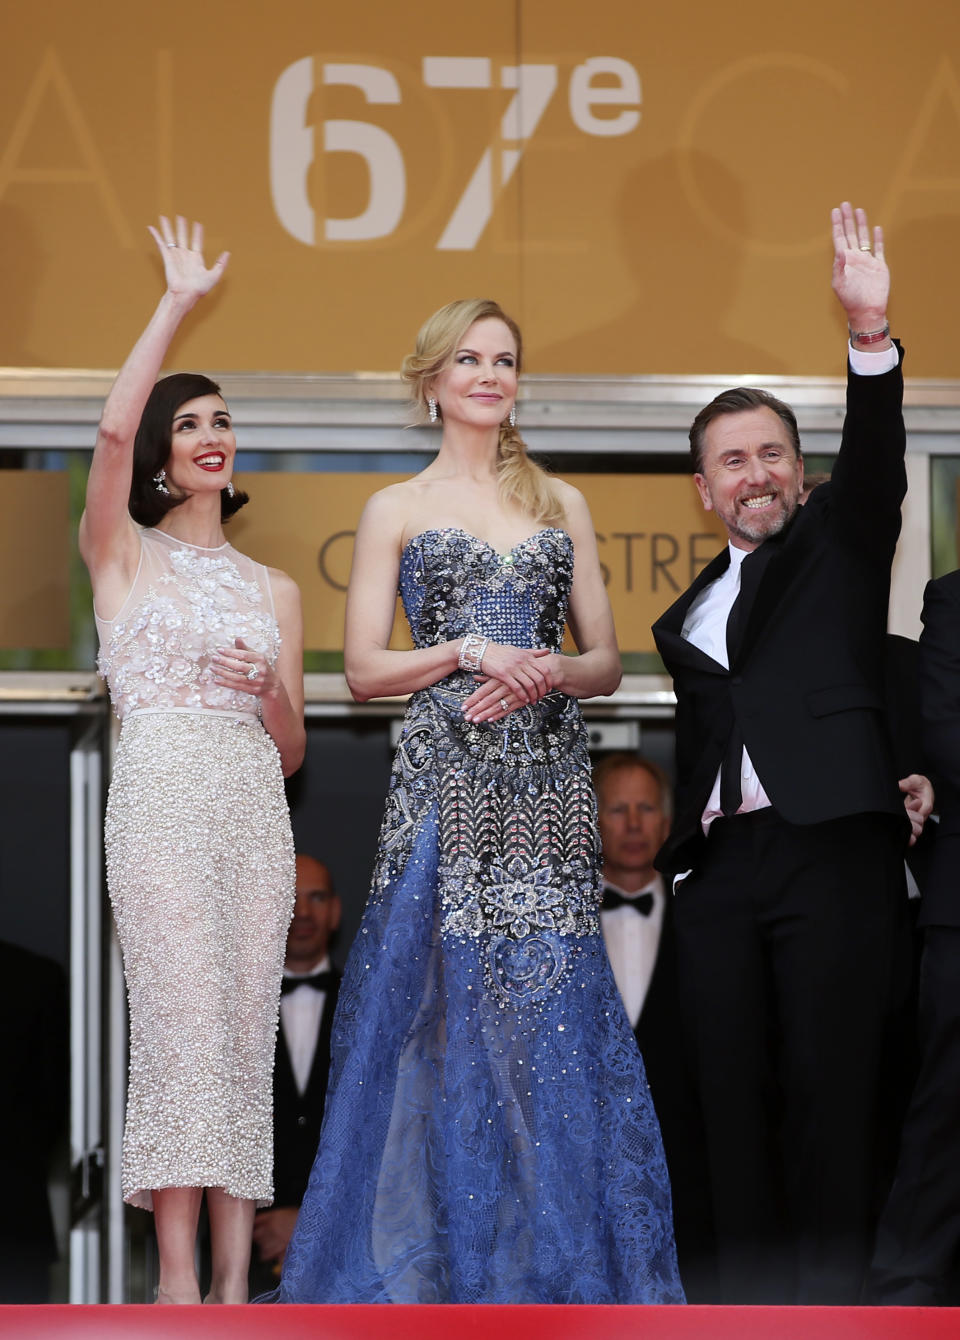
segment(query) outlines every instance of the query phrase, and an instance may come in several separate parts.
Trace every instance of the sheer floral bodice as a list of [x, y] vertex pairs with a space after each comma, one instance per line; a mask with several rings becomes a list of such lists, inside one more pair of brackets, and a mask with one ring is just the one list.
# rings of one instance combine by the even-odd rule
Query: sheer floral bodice
[[258, 697], [216, 685], [209, 663], [214, 652], [232, 646], [236, 637], [275, 664], [280, 642], [267, 570], [226, 543], [213, 550], [190, 545], [154, 528], [141, 531], [141, 556], [138, 572], [123, 607], [113, 620], [96, 619], [101, 648], [97, 666], [107, 682], [115, 709], [120, 719], [142, 711], [208, 711], [256, 720], [259, 710]]

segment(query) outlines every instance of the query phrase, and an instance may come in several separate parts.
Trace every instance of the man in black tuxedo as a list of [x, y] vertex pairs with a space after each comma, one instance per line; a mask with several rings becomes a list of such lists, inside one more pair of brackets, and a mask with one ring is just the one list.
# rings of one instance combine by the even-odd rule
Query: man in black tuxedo
[[252, 1283], [257, 1291], [275, 1286], [317, 1150], [329, 1071], [332, 1022], [340, 983], [340, 973], [334, 970], [328, 953], [331, 938], [339, 926], [342, 907], [327, 866], [302, 852], [296, 856], [296, 895], [294, 913], [287, 940], [274, 1073], [274, 1205], [256, 1215], [253, 1237], [261, 1265]]
[[654, 860], [671, 827], [672, 795], [668, 777], [657, 764], [635, 753], [611, 753], [597, 763], [593, 775], [603, 856], [603, 899], [600, 916], [601, 928], [617, 986], [642, 1055], [660, 1125], [670, 1174], [679, 1265], [688, 1302], [709, 1301], [714, 1295], [709, 1199], [706, 1190], [704, 1143], [699, 1108], [681, 1037], [672, 907]]
[[847, 205], [833, 211], [834, 285], [852, 335], [846, 419], [832, 478], [799, 507], [804, 468], [795, 417], [789, 407], [763, 392], [741, 388], [721, 394], [696, 417], [690, 433], [697, 491], [726, 527], [730, 543], [653, 628], [677, 692], [677, 816], [657, 865], [676, 876], [674, 909], [682, 1008], [706, 1129], [722, 1299], [729, 1302], [853, 1303], [859, 1294], [871, 1225], [878, 1078], [896, 940], [902, 929], [906, 823], [883, 716], [883, 655], [890, 573], [906, 485], [901, 371], [886, 319], [889, 277], [879, 228], [872, 242], [864, 213]]
[[919, 989], [920, 1071], [908, 1111], [893, 1189], [879, 1226], [870, 1282], [870, 1301], [900, 1305], [931, 1305], [960, 1302], [960, 1165], [956, 1156], [960, 1123], [960, 783], [960, 570], [928, 583], [922, 615], [924, 628], [920, 641], [920, 695], [925, 759], [934, 777], [940, 817], [925, 878], [919, 918], [924, 937]]

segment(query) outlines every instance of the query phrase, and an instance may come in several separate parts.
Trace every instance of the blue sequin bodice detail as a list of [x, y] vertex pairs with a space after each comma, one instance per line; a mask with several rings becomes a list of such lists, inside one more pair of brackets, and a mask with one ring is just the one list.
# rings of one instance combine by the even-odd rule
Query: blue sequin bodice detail
[[459, 528], [447, 527], [418, 533], [405, 547], [400, 564], [400, 591], [416, 647], [435, 645], [473, 632], [510, 645], [560, 649], [573, 575], [574, 556], [572, 539], [560, 528], [546, 528], [521, 541], [505, 554], [500, 554], [486, 542]]
[[[333, 1032], [331, 1078], [320, 1145], [275, 1301], [287, 1302], [629, 1303], [683, 1301], [673, 1241], [669, 1185], [659, 1132], [637, 1047], [614, 982], [599, 929], [599, 841], [585, 730], [577, 701], [557, 690], [493, 723], [470, 723], [462, 711], [474, 677], [459, 671], [411, 695], [394, 761], [369, 900], [345, 969]], [[559, 528], [540, 529], [504, 556], [464, 530], [446, 527], [417, 534], [402, 553], [398, 583], [418, 648], [477, 632], [499, 642], [559, 650], [573, 578], [573, 543]]]

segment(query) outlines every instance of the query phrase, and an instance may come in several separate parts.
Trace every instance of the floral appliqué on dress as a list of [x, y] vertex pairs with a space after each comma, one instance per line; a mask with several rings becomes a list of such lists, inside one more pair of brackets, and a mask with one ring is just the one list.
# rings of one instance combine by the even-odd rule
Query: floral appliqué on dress
[[145, 590], [133, 594], [132, 608], [121, 610], [101, 648], [97, 668], [109, 684], [115, 709], [121, 719], [133, 711], [147, 709], [209, 709], [248, 716], [259, 714], [259, 699], [254, 695], [228, 689], [215, 683], [209, 662], [214, 652], [233, 645], [236, 637], [275, 664], [281, 641], [274, 613], [264, 609], [264, 595], [256, 581], [244, 577], [229, 545], [212, 553], [198, 553], [191, 547], [171, 547], [168, 539], [157, 555], [158, 541], [144, 531], [144, 559], [151, 559], [154, 569]]

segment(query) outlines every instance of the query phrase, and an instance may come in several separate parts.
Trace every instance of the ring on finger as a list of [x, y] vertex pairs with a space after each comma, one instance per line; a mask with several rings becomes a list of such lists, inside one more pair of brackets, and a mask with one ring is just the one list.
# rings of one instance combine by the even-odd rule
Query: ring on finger
[[259, 668], [255, 665], [251, 665], [246, 674], [247, 680], [253, 681], [259, 677]]
[[859, 244], [859, 249], [863, 252], [872, 252], [872, 247], [870, 243], [864, 244]]
[[507, 712], [509, 709], [509, 703], [507, 697], [502, 697], [499, 701], [499, 705], [504, 712]]

